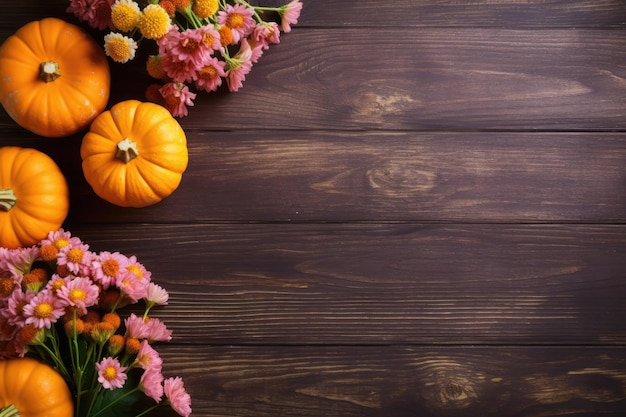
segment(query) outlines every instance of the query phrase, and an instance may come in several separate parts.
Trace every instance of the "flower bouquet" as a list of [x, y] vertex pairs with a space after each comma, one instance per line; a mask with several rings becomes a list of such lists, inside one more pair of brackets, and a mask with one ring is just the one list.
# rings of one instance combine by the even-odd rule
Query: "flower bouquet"
[[[32, 247], [15, 249], [0, 248], [0, 359], [31, 357], [51, 366], [65, 381], [73, 399], [75, 417], [140, 416], [160, 407], [166, 407], [185, 417], [191, 414], [191, 400], [180, 377], [164, 378], [162, 371], [163, 362], [153, 344], [171, 340], [171, 332], [162, 321], [149, 315], [151, 308], [168, 304], [169, 294], [151, 280], [151, 273], [133, 256], [129, 257], [117, 252], [92, 252], [87, 244], [60, 228]], [[125, 306], [127, 312], [124, 318], [120, 313]], [[0, 415], [16, 415], [0, 411]]]
[[280, 7], [268, 7], [256, 6], [244, 0], [150, 0], [141, 4], [133, 0], [71, 0], [67, 11], [94, 28], [110, 31], [104, 38], [104, 51], [114, 62], [125, 63], [134, 59], [139, 43], [150, 39], [156, 43], [156, 51], [148, 57], [146, 65], [147, 74], [161, 82], [150, 85], [145, 93], [147, 98], [164, 106], [177, 118], [188, 115], [187, 106], [192, 106], [198, 91], [215, 92], [225, 80], [229, 91], [239, 91], [247, 74], [271, 44], [279, 44], [281, 32], [291, 32], [291, 25], [297, 23], [302, 7], [301, 0], [292, 0]]

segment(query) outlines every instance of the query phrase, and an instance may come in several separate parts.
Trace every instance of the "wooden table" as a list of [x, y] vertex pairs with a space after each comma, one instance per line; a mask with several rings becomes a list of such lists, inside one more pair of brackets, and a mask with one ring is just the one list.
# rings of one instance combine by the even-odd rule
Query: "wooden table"
[[[122, 209], [98, 199], [83, 179], [78, 152], [81, 136], [46, 140], [18, 128], [4, 112], [0, 115], [0, 144], [36, 147], [59, 162], [71, 185], [71, 212], [64, 226], [98, 250], [113, 250], [136, 255], [171, 294], [170, 305], [155, 312], [173, 331], [174, 341], [159, 346], [167, 374], [182, 376], [192, 397], [194, 416], [402, 417], [407, 416], [624, 416], [626, 403], [626, 4], [623, 0], [440, 1], [306, 0], [299, 23], [259, 60], [240, 92], [204, 95], [180, 122], [187, 134], [191, 162], [179, 189], [165, 201], [146, 209]], [[4, 39], [24, 23], [51, 15], [67, 18], [64, 1], [21, 0], [0, 5], [0, 39]], [[142, 98], [147, 81], [141, 62], [113, 66], [113, 102], [128, 98]]]

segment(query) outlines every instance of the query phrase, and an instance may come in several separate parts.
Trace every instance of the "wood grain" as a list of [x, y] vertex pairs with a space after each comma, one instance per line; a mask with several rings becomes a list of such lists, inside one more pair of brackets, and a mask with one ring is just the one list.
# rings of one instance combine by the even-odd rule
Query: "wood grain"
[[625, 226], [499, 225], [347, 224], [298, 225], [250, 224], [194, 224], [190, 225], [112, 226], [98, 230], [78, 228], [74, 230], [97, 250], [113, 250], [136, 255], [173, 295], [165, 316], [183, 344], [386, 344], [403, 343], [426, 344], [623, 344], [626, 340], [624, 329], [626, 283], [620, 279], [626, 272], [626, 230]]
[[622, 416], [626, 403], [626, 363], [621, 349], [601, 348], [534, 348], [512, 347], [446, 348], [418, 348], [409, 346], [373, 347], [208, 347], [202, 354], [191, 347], [166, 347], [162, 353], [170, 367], [166, 371], [182, 373], [191, 386], [196, 402], [193, 413], [208, 416], [272, 416], [278, 413], [291, 416], [384, 417], [435, 416], [517, 416], [532, 417], [555, 416]]
[[[177, 192], [158, 205], [140, 210], [115, 207], [96, 197], [82, 176], [79, 153], [82, 132], [70, 138], [44, 140], [16, 126], [3, 110], [0, 114], [0, 145], [34, 146], [57, 160], [71, 187], [71, 211], [64, 225], [94, 249], [135, 254], [170, 293], [170, 304], [153, 312], [175, 332], [173, 342], [158, 346], [164, 358], [166, 376], [182, 375], [193, 400], [193, 416], [394, 417], [468, 417], [623, 416], [626, 409], [626, 173], [626, 36], [626, 3], [621, 0], [439, 0], [381, 2], [374, 0], [305, 0], [299, 23], [259, 60], [239, 92], [202, 95], [181, 123], [188, 137], [190, 165]], [[54, 16], [78, 23], [65, 12], [67, 0], [0, 2], [0, 41], [31, 20]], [[142, 96], [149, 83], [142, 61], [149, 51], [143, 49], [131, 65], [112, 64], [113, 89], [110, 103]], [[104, 33], [89, 30], [100, 43]], [[282, 0], [262, 0], [263, 4], [283, 4]]]

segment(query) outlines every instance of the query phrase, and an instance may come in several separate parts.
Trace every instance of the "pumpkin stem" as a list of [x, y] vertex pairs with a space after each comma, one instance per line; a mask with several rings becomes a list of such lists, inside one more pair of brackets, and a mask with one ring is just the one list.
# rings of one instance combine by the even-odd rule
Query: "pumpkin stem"
[[[7, 212], [16, 204], [16, 198], [14, 193], [12, 189], [0, 189], [0, 210]], [[0, 417], [2, 417], [1, 413]]]
[[60, 68], [57, 62], [50, 61], [40, 63], [40, 70], [39, 74], [41, 79], [47, 83], [55, 80], [61, 76]]
[[139, 156], [136, 143], [129, 139], [128, 137], [123, 140], [117, 143], [117, 148], [116, 157], [123, 161], [124, 163], [128, 163], [133, 159]]
[[20, 417], [20, 415], [18, 409], [12, 404], [9, 405], [1, 408], [0, 409], [0, 417]]

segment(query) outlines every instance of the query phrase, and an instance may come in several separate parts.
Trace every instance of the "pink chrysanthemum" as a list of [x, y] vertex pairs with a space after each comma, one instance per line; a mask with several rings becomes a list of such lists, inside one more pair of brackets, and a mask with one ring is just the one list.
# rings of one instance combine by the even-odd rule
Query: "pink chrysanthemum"
[[3, 251], [2, 260], [0, 264], [0, 270], [8, 271], [15, 280], [19, 284], [23, 275], [29, 272], [34, 262], [39, 257], [39, 248], [35, 246], [32, 247], [11, 249]]
[[142, 375], [140, 381], [139, 387], [148, 397], [152, 398], [155, 402], [159, 403], [162, 398], [164, 393], [163, 382], [164, 378], [162, 373], [160, 369], [152, 368], [148, 368]]
[[287, 33], [291, 31], [291, 25], [296, 24], [300, 15], [303, 4], [300, 0], [292, 0], [287, 4], [280, 9], [279, 13], [281, 17], [281, 27], [284, 32]]
[[125, 267], [128, 271], [136, 275], [138, 279], [150, 281], [151, 279], [151, 272], [146, 269], [144, 265], [138, 262], [137, 257], [133, 255], [128, 258], [128, 265]]
[[66, 306], [76, 307], [81, 313], [81, 315], [87, 314], [87, 308], [94, 305], [98, 302], [99, 288], [89, 278], [83, 277], [78, 277], [69, 281], [57, 291], [59, 299], [63, 300]]
[[85, 21], [92, 27], [101, 30], [108, 28], [112, 30], [115, 29], [111, 21], [111, 7], [114, 1], [115, 0], [70, 0], [70, 3], [67, 9], [67, 12], [72, 14], [80, 20]]
[[7, 300], [4, 308], [0, 309], [0, 314], [7, 319], [7, 322], [12, 325], [19, 327], [25, 327], [26, 318], [24, 314], [24, 307], [30, 303], [36, 294], [30, 291], [23, 292], [18, 289], [13, 291]]
[[164, 323], [158, 319], [154, 318], [149, 318], [145, 320], [133, 313], [128, 317], [126, 318], [124, 322], [126, 329], [126, 337], [138, 339], [145, 339], [150, 342], [159, 341], [167, 341], [171, 340], [172, 331], [168, 329]]
[[138, 352], [135, 360], [135, 364], [145, 370], [149, 370], [152, 369], [160, 371], [162, 369], [163, 361], [159, 354], [149, 343], [145, 338], [141, 343], [140, 348]]
[[191, 396], [185, 391], [183, 380], [179, 377], [174, 378], [169, 378], [164, 381], [164, 392], [166, 397], [169, 401], [173, 410], [182, 417], [187, 417], [192, 413], [191, 404]]
[[117, 278], [115, 282], [115, 287], [121, 290], [124, 295], [130, 299], [132, 303], [136, 303], [137, 301], [146, 297], [149, 281], [144, 279], [140, 279], [135, 275], [127, 270], [124, 270]]
[[159, 43], [167, 46], [160, 49], [160, 53], [170, 57], [175, 61], [183, 61], [191, 63], [193, 68], [197, 68], [203, 62], [207, 60], [214, 53], [214, 41], [210, 41], [209, 45], [204, 38], [211, 38], [209, 31], [214, 32], [213, 36], [217, 36], [218, 47], [219, 49], [219, 33], [213, 29], [205, 26], [198, 29], [189, 29], [182, 32], [170, 30], [165, 36], [166, 41]]
[[255, 11], [243, 4], [237, 4], [233, 5], [227, 4], [225, 10], [218, 11], [218, 24], [229, 27], [232, 31], [234, 42], [237, 43], [243, 38], [247, 37], [254, 29], [255, 25], [255, 21], [253, 17]]
[[23, 307], [23, 312], [25, 319], [25, 325], [32, 324], [37, 328], [45, 328], [49, 329], [64, 313], [64, 303], [56, 297], [53, 293], [44, 290], [36, 294], [34, 298], [29, 303]]
[[145, 298], [146, 303], [151, 306], [156, 305], [168, 305], [169, 296], [168, 292], [160, 286], [152, 282], [148, 284], [147, 292]]
[[106, 389], [112, 390], [123, 387], [127, 377], [125, 372], [127, 368], [122, 366], [116, 358], [107, 357], [95, 365], [98, 372], [98, 380], [102, 385]]
[[70, 245], [63, 248], [59, 253], [57, 257], [57, 264], [63, 266], [63, 265], [67, 267], [69, 271], [77, 275], [89, 275], [92, 257], [93, 257], [93, 253], [89, 251], [89, 245], [82, 243], [79, 245]]
[[242, 39], [239, 51], [237, 53], [234, 57], [228, 59], [228, 66], [229, 68], [226, 73], [226, 78], [229, 90], [232, 92], [238, 91], [243, 85], [246, 75], [251, 71], [252, 65], [252, 50], [246, 39]]
[[112, 253], [107, 251], [103, 251], [96, 256], [92, 262], [92, 276], [95, 281], [103, 286], [104, 289], [108, 289], [111, 284], [122, 277], [130, 263], [129, 259], [124, 255], [117, 252]]
[[197, 89], [208, 92], [215, 91], [222, 85], [222, 78], [226, 76], [225, 67], [226, 63], [214, 57], [212, 57], [197, 71], [193, 75], [193, 80]]
[[187, 86], [179, 82], [169, 82], [158, 90], [165, 100], [165, 106], [175, 118], [185, 116], [188, 114], [187, 106], [193, 106], [193, 99], [195, 99], [196, 95], [195, 93], [191, 92]]
[[253, 32], [252, 37], [256, 43], [262, 45], [263, 49], [268, 49], [270, 44], [280, 44], [280, 30], [276, 22], [262, 22], [264, 23], [257, 24]]

